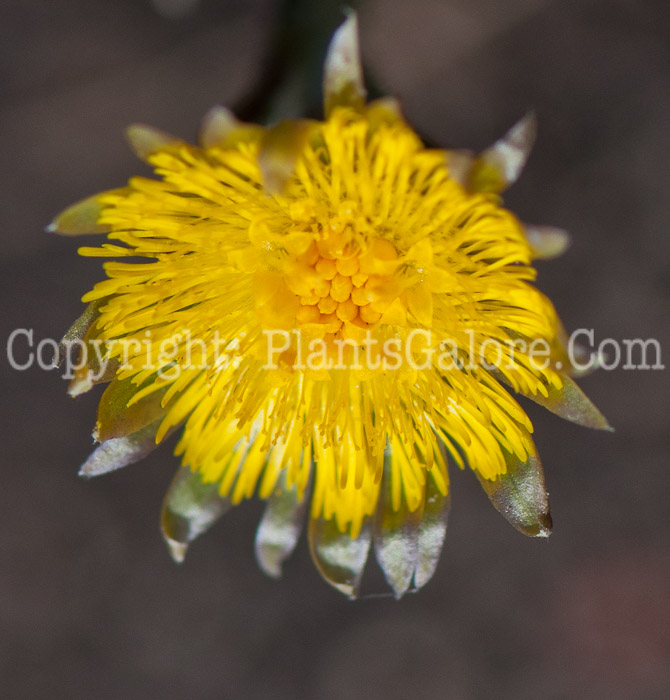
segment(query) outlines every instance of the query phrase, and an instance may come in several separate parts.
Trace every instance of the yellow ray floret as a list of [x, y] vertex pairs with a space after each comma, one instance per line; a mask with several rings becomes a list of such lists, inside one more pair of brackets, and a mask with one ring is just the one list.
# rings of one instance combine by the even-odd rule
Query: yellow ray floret
[[[137, 400], [161, 390], [165, 409], [157, 439], [179, 424], [185, 425], [178, 449], [185, 462], [236, 502], [253, 494], [260, 479], [262, 496], [270, 493], [282, 469], [302, 493], [313, 469], [312, 515], [336, 520], [339, 528], [356, 536], [364, 519], [375, 511], [386, 449], [391, 451], [394, 504], [403, 499], [411, 512], [422, 505], [425, 480], [430, 472], [443, 493], [447, 491], [443, 453], [435, 447], [436, 437], [459, 464], [466, 462], [485, 479], [494, 480], [506, 470], [505, 451], [526, 459], [528, 418], [500, 384], [500, 378], [529, 393], [546, 393], [547, 385], [561, 386], [560, 375], [549, 366], [540, 369], [522, 352], [512, 352], [514, 340], [542, 338], [555, 345], [556, 320], [550, 305], [532, 286], [531, 251], [518, 221], [490, 195], [469, 193], [451, 177], [443, 151], [428, 150], [400, 118], [375, 119], [374, 107], [362, 114], [340, 106], [310, 134], [282, 191], [268, 194], [257, 162], [262, 135], [204, 149], [176, 143], [148, 156], [160, 180], [134, 178], [127, 189], [100, 197], [100, 220], [113, 244], [81, 249], [83, 255], [128, 258], [128, 262], [105, 262], [107, 278], [84, 297], [84, 301], [102, 300], [95, 333], [122, 364], [117, 378], [137, 382]], [[505, 354], [497, 376], [480, 366], [494, 349]], [[448, 342], [453, 366], [443, 367]]]
[[175, 452], [183, 459], [164, 501], [160, 525], [174, 560], [182, 561], [188, 545], [233, 505], [256, 494], [268, 502], [254, 541], [258, 563], [274, 577], [298, 540], [302, 518], [309, 509], [308, 537], [313, 561], [326, 580], [349, 597], [356, 596], [370, 544], [396, 597], [425, 584], [434, 572], [445, 535], [450, 498], [447, 460], [473, 471], [495, 507], [523, 534], [547, 537], [552, 525], [542, 469], [533, 444], [531, 422], [506, 387], [527, 396], [567, 419], [600, 429], [608, 424], [569, 376], [573, 368], [562, 328], [550, 302], [534, 287], [533, 258], [558, 256], [568, 245], [567, 233], [552, 227], [524, 226], [501, 205], [500, 192], [517, 179], [535, 139], [535, 117], [530, 113], [481, 155], [426, 149], [389, 98], [366, 105], [354, 13], [334, 34], [326, 59], [324, 83], [325, 121], [291, 120], [269, 128], [239, 123], [227, 109], [215, 106], [206, 116], [198, 148], [149, 127], [132, 126], [126, 135], [137, 154], [153, 168], [156, 178], [132, 178], [127, 186], [80, 201], [59, 215], [48, 229], [71, 237], [88, 232], [107, 234], [101, 246], [80, 248], [81, 255], [104, 258], [106, 277], [82, 298], [89, 305], [62, 340], [56, 359], [61, 363], [77, 340], [83, 357], [69, 387], [74, 396], [106, 381], [93, 435], [100, 444], [80, 469], [83, 476], [100, 474], [137, 462], [174, 431], [181, 431]]

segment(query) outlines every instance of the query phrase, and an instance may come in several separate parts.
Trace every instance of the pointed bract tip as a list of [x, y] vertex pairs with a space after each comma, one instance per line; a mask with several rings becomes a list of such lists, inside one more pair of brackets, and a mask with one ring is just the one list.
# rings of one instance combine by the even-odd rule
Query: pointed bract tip
[[346, 586], [334, 586], [341, 592], [346, 596], [349, 601], [356, 601], [358, 598], [358, 591], [352, 587]]
[[517, 135], [523, 136], [525, 142], [530, 139], [534, 142], [537, 135], [538, 122], [535, 110], [531, 107], [526, 113], [508, 132], [507, 136], [512, 138]]
[[426, 486], [426, 497], [424, 507], [424, 515], [419, 525], [418, 538], [418, 556], [414, 579], [415, 588], [409, 591], [420, 590], [434, 575], [445, 540], [447, 529], [447, 523], [450, 507], [450, 493], [442, 494], [434, 482], [429, 480]]
[[262, 571], [269, 577], [277, 580], [281, 578], [282, 574], [282, 568], [278, 559], [271, 557], [267, 552], [262, 555], [257, 554], [257, 560]]
[[611, 429], [607, 420], [597, 407], [584, 393], [572, 378], [566, 374], [562, 376], [562, 385], [559, 390], [554, 385], [547, 387], [547, 397], [540, 393], [532, 394], [524, 394], [533, 401], [565, 419], [588, 428], [603, 430]]
[[70, 397], [75, 398], [91, 390], [94, 384], [93, 379], [89, 371], [84, 378], [80, 379], [76, 377], [73, 378], [67, 388], [67, 392]]
[[503, 137], [496, 142], [493, 147], [500, 144], [504, 144], [509, 147], [516, 149], [524, 158], [524, 163], [537, 140], [538, 122], [535, 111], [531, 109], [508, 130]]
[[357, 14], [352, 10], [348, 10], [346, 20], [335, 32], [331, 40], [327, 53], [324, 68], [324, 79], [323, 86], [325, 115], [328, 116], [336, 106], [349, 106], [355, 109], [362, 109], [365, 102], [366, 91], [364, 86], [359, 44], [358, 25]]
[[[155, 437], [160, 421], [156, 422], [126, 436], [105, 440], [97, 446], [80, 469], [80, 475], [89, 477], [109, 473], [138, 462], [157, 448]], [[94, 431], [94, 441], [97, 441], [97, 436]]]
[[188, 549], [188, 545], [171, 539], [165, 536], [165, 540], [168, 547], [169, 553], [173, 561], [178, 564], [183, 564]]
[[392, 493], [393, 489], [392, 480], [387, 468], [382, 478], [373, 531], [373, 542], [375, 555], [396, 600], [400, 599], [411, 586], [415, 574], [419, 556], [419, 530], [423, 515], [423, 502], [411, 512], [404, 503], [398, 508], [394, 507]]
[[191, 470], [189, 466], [180, 467], [172, 480], [164, 499], [160, 522], [163, 537], [175, 562], [179, 563], [183, 561], [188, 545], [205, 532], [229, 509], [231, 504], [228, 499], [220, 496], [218, 483], [204, 483], [199, 473]]
[[465, 150], [451, 150], [446, 152], [446, 159], [449, 176], [466, 189], [469, 185], [470, 175], [474, 160], [474, 156], [472, 152]]
[[282, 472], [279, 476], [272, 492], [268, 497], [265, 511], [257, 529], [254, 546], [257, 561], [261, 569], [270, 577], [276, 579], [280, 578], [282, 574], [282, 564], [291, 554], [295, 548], [303, 526], [304, 516], [308, 501], [309, 483], [301, 497], [295, 485], [288, 486], [286, 473]]
[[49, 370], [59, 369], [61, 365], [65, 358], [62, 355], [59, 347], [54, 352], [52, 357], [50, 361], [46, 365], [46, 369]]
[[470, 190], [477, 192], [501, 192], [515, 182], [520, 175], [533, 147], [536, 138], [537, 128], [537, 121], [533, 111], [529, 111], [526, 115], [513, 126], [506, 134], [487, 149], [476, 159], [470, 177]]
[[491, 480], [477, 473], [477, 478], [494, 506], [514, 528], [530, 537], [546, 537], [550, 533], [552, 525], [548, 495], [545, 486], [543, 469], [529, 434], [525, 434], [524, 441], [527, 454], [524, 460], [514, 453], [503, 449], [503, 454], [506, 464], [506, 472], [498, 474]]
[[352, 539], [349, 533], [342, 533], [335, 522], [318, 518], [311, 518], [308, 527], [308, 539], [312, 558], [320, 574], [329, 584], [352, 600], [357, 598], [364, 568], [368, 555], [371, 543], [371, 529], [369, 521], [364, 523], [357, 537]]
[[146, 160], [156, 153], [168, 147], [180, 143], [179, 139], [165, 132], [143, 124], [133, 124], [128, 127], [125, 132], [126, 139], [137, 156], [142, 160]]
[[[545, 539], [549, 538], [553, 531], [553, 522], [551, 514], [548, 509], [539, 519], [537, 532], [533, 536], [536, 538], [541, 538]], [[549, 495], [547, 492], [546, 495], [548, 501]]]
[[534, 111], [530, 110], [527, 114], [518, 121], [497, 144], [500, 154], [504, 157], [505, 171], [509, 184], [513, 183], [519, 176], [531, 152], [537, 137], [537, 119]]
[[218, 105], [213, 107], [208, 111], [203, 119], [200, 135], [200, 142], [203, 148], [208, 148], [219, 144], [225, 140], [235, 128], [239, 127], [239, 122], [231, 111], [223, 106]]
[[561, 228], [550, 226], [544, 226], [524, 225], [524, 234], [532, 250], [534, 257], [542, 259], [549, 259], [557, 257], [561, 255], [569, 248], [571, 241], [569, 233]]
[[74, 236], [104, 233], [110, 231], [109, 227], [98, 222], [102, 209], [102, 205], [99, 198], [104, 192], [79, 201], [59, 213], [45, 229], [47, 233], [56, 233], [68, 236]]

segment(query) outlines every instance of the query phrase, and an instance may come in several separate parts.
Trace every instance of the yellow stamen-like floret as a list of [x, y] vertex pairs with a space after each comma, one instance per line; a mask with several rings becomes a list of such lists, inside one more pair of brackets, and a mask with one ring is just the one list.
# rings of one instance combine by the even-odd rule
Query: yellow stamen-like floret
[[[365, 116], [340, 107], [308, 140], [282, 193], [270, 195], [263, 188], [257, 162], [259, 142], [247, 139], [229, 146], [199, 150], [184, 145], [160, 151], [149, 159], [162, 180], [135, 179], [127, 192], [106, 196], [100, 221], [113, 229], [114, 255], [140, 256], [148, 262], [106, 263], [107, 277], [84, 300], [105, 299], [97, 326], [113, 357], [115, 340], [151, 335], [154, 345], [186, 329], [206, 346], [207, 370], [190, 366], [185, 344], [162, 368], [180, 366], [180, 378], [170, 381], [168, 372], [146, 372], [143, 351], [126, 358], [120, 377], [136, 380], [142, 395], [165, 390], [165, 412], [157, 439], [182, 422], [185, 426], [178, 448], [183, 460], [235, 501], [252, 495], [259, 482], [261, 497], [270, 493], [281, 471], [303, 491], [314, 459], [312, 514], [336, 519], [338, 526], [356, 536], [365, 517], [374, 511], [387, 448], [396, 506], [403, 498], [411, 512], [421, 505], [425, 480], [430, 477], [444, 494], [447, 484], [444, 454], [434, 441], [436, 435], [458, 464], [465, 460], [487, 480], [505, 472], [504, 449], [524, 458], [530, 448], [528, 419], [495, 377], [477, 367], [442, 372], [433, 361], [420, 371], [406, 366], [390, 372], [384, 340], [406, 341], [413, 330], [430, 331], [430, 340], [412, 347], [414, 357], [450, 339], [463, 360], [488, 340], [539, 336], [553, 342], [557, 327], [548, 303], [529, 283], [534, 277], [529, 248], [516, 219], [487, 195], [469, 194], [451, 178], [442, 152], [425, 150], [414, 133], [400, 120], [372, 125]], [[523, 355], [515, 355], [501, 371], [510, 385], [537, 393], [561, 380], [550, 367], [540, 371]], [[267, 367], [268, 331], [284, 331], [288, 336]], [[234, 362], [221, 363], [210, 348], [214, 335]], [[305, 342], [321, 341], [318, 362], [305, 359]], [[82, 249], [85, 255], [108, 255], [104, 249]]]
[[102, 247], [79, 249], [82, 255], [120, 259], [104, 263], [107, 277], [83, 297], [90, 304], [66, 334], [57, 354], [62, 362], [71, 341], [82, 341], [85, 360], [76, 370], [69, 391], [75, 396], [99, 382], [109, 382], [99, 404], [94, 436], [101, 444], [82, 467], [81, 474], [96, 475], [138, 461], [173, 431], [181, 429], [176, 451], [183, 460], [164, 500], [161, 527], [173, 558], [182, 561], [187, 546], [233, 504], [257, 494], [268, 502], [256, 535], [255, 552], [262, 569], [275, 577], [298, 540], [303, 512], [309, 506], [308, 539], [313, 560], [323, 577], [342, 592], [355, 598], [370, 544], [396, 597], [425, 584], [433, 574], [445, 534], [450, 499], [447, 460], [472, 468], [493, 504], [521, 533], [547, 537], [552, 525], [542, 469], [531, 438], [532, 423], [508, 391], [519, 392], [564, 417], [590, 427], [608, 428], [606, 420], [569, 377], [576, 368], [551, 303], [535, 289], [531, 258], [560, 255], [570, 238], [554, 227], [525, 227], [502, 206], [499, 194], [519, 176], [535, 137], [535, 119], [530, 113], [481, 155], [426, 149], [389, 98], [366, 104], [355, 14], [351, 13], [330, 42], [324, 73], [325, 121], [289, 120], [268, 128], [238, 122], [226, 108], [214, 107], [205, 118], [198, 148], [148, 127], [132, 126], [127, 135], [137, 154], [151, 165], [158, 179], [132, 178], [127, 187], [85, 199], [62, 212], [48, 228], [63, 234], [107, 233]]

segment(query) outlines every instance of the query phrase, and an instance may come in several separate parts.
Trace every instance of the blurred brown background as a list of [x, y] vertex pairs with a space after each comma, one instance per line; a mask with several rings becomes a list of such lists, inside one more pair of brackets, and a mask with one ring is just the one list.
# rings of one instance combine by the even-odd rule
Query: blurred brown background
[[[397, 603], [388, 597], [348, 602], [319, 579], [302, 541], [279, 584], [266, 579], [254, 563], [252, 544], [261, 504], [243, 504], [194, 545], [183, 567], [172, 563], [159, 535], [160, 501], [177, 464], [167, 448], [128, 470], [87, 482], [77, 479], [77, 468], [89, 452], [96, 395], [70, 400], [57, 373], [12, 371], [3, 358], [1, 424], [3, 429], [0, 549], [0, 696], [13, 699], [202, 699], [529, 700], [533, 699], [664, 700], [670, 696], [669, 408], [668, 371], [599, 371], [581, 383], [617, 429], [615, 434], [590, 432], [530, 407], [551, 493], [555, 531], [549, 542], [524, 539], [493, 510], [470, 473], [454, 473], [451, 527], [437, 575], [424, 590]], [[596, 328], [596, 338], [658, 338], [670, 363], [670, 245], [668, 203], [670, 188], [670, 37], [667, 2], [648, 0], [369, 0], [360, 4], [363, 51], [368, 70], [382, 89], [401, 98], [407, 117], [432, 144], [482, 149], [533, 106], [541, 122], [538, 144], [521, 181], [508, 194], [506, 203], [526, 221], [559, 225], [574, 233], [574, 245], [562, 260], [540, 264], [539, 286], [553, 298], [568, 327]], [[204, 112], [213, 104], [242, 105], [269, 74], [292, 60], [290, 49], [268, 66], [267, 57], [281, 14], [274, 0], [54, 0], [5, 0], [0, 10], [2, 254], [0, 260], [3, 345], [14, 327], [35, 328], [35, 338], [58, 337], [80, 311], [79, 296], [101, 276], [99, 262], [76, 257], [77, 241], [50, 237], [42, 231], [57, 211], [84, 195], [121, 184], [133, 173], [146, 172], [125, 146], [121, 132], [128, 123], [139, 120], [192, 139]], [[374, 561], [368, 562], [365, 591], [386, 591]]]

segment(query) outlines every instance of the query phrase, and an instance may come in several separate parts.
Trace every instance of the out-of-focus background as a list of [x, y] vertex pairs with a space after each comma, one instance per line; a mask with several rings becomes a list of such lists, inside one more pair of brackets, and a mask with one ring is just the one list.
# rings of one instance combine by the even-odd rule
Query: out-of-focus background
[[[254, 501], [235, 509], [193, 546], [183, 566], [173, 564], [159, 535], [158, 520], [162, 496], [177, 465], [168, 448], [127, 470], [84, 483], [76, 471], [92, 447], [90, 435], [98, 393], [70, 400], [57, 373], [12, 370], [2, 357], [0, 529], [0, 696], [12, 699], [199, 699], [532, 700], [664, 700], [670, 696], [669, 371], [598, 371], [581, 384], [617, 429], [614, 435], [585, 430], [529, 406], [551, 493], [555, 530], [549, 542], [525, 539], [496, 514], [470, 473], [453, 473], [453, 505], [447, 542], [436, 576], [424, 590], [403, 600], [377, 597], [350, 603], [320, 580], [302, 542], [279, 583], [267, 580], [255, 565], [251, 543], [262, 506]], [[559, 225], [574, 233], [574, 245], [561, 260], [539, 264], [539, 286], [553, 298], [568, 328], [595, 328], [595, 339], [657, 338], [670, 364], [670, 167], [670, 37], [667, 3], [661, 0], [369, 0], [358, 4], [366, 69], [381, 91], [399, 96], [409, 120], [431, 144], [483, 149], [532, 107], [540, 120], [539, 140], [522, 179], [509, 191], [505, 202], [526, 221]], [[204, 112], [216, 102], [251, 112], [282, 75], [294, 83], [282, 108], [296, 104], [300, 76], [290, 70], [301, 47], [290, 32], [275, 40], [285, 10], [274, 0], [5, 0], [0, 11], [1, 252], [2, 345], [14, 328], [34, 328], [35, 340], [59, 337], [81, 310], [79, 296], [101, 277], [100, 262], [76, 257], [77, 241], [45, 235], [43, 228], [60, 209], [85, 195], [122, 184], [133, 173], [146, 173], [123, 142], [123, 127], [137, 120], [192, 139]], [[322, 11], [294, 12], [293, 29], [320, 37], [315, 24], [337, 24], [341, 14], [325, 1]], [[366, 592], [386, 590], [373, 560], [366, 571]], [[17, 361], [27, 359], [26, 343], [16, 344]]]

